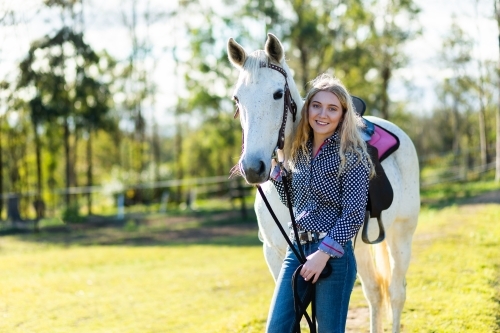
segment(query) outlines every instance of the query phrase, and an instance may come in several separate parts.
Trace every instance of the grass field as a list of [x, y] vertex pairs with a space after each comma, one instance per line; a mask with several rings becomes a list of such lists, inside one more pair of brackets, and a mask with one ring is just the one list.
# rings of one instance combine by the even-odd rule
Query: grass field
[[[0, 239], [0, 332], [121, 332], [263, 332], [273, 286], [273, 282], [264, 261], [253, 215], [243, 222], [238, 213], [221, 210], [181, 216], [156, 216], [93, 228], [78, 226], [44, 228], [39, 236], [28, 233], [4, 234]], [[479, 203], [468, 205], [460, 201], [456, 205], [434, 199], [434, 203], [423, 208], [414, 241], [412, 261], [407, 279], [407, 300], [403, 316], [404, 332], [500, 332], [500, 203]], [[367, 308], [359, 287], [354, 290], [351, 309]]]

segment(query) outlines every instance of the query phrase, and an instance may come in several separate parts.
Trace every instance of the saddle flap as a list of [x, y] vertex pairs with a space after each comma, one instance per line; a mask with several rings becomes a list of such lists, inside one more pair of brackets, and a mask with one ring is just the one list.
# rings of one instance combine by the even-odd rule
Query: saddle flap
[[370, 217], [380, 217], [382, 210], [389, 208], [392, 203], [394, 194], [392, 187], [379, 160], [378, 155], [379, 157], [378, 149], [367, 143], [367, 149], [375, 168], [376, 176], [371, 179], [369, 183], [368, 198], [367, 210], [370, 211]]

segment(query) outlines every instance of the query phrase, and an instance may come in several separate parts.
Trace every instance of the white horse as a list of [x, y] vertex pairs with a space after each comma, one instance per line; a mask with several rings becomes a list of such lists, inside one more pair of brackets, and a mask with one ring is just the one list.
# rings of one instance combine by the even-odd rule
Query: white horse
[[[303, 101], [292, 78], [292, 74], [285, 61], [284, 49], [279, 39], [269, 33], [264, 50], [259, 50], [249, 54], [233, 38], [229, 39], [227, 46], [229, 60], [240, 72], [233, 97], [238, 107], [243, 134], [243, 150], [238, 166], [241, 173], [249, 184], [260, 184], [272, 207], [286, 231], [290, 217], [287, 209], [280, 201], [274, 186], [267, 181], [271, 166], [271, 157], [278, 141], [278, 133], [282, 124], [284, 103], [284, 87], [287, 80], [291, 95], [298, 109], [296, 122], [289, 114], [286, 124], [284, 153], [287, 158], [300, 116]], [[371, 333], [383, 332], [383, 313], [385, 308], [392, 308], [392, 332], [399, 332], [402, 311], [406, 297], [406, 285], [405, 276], [410, 263], [412, 237], [416, 228], [420, 208], [419, 185], [419, 166], [415, 148], [409, 137], [395, 125], [377, 117], [366, 117], [369, 121], [382, 126], [398, 136], [400, 143], [399, 149], [381, 163], [394, 190], [394, 199], [390, 208], [383, 212], [383, 221], [386, 232], [385, 242], [375, 245], [367, 245], [359, 240], [356, 244], [355, 253], [359, 275], [370, 310]], [[259, 237], [263, 242], [264, 255], [269, 268], [276, 281], [286, 249], [287, 244], [258, 194], [255, 201], [255, 210], [258, 218], [259, 230]], [[368, 234], [372, 240], [377, 236], [378, 229], [374, 220], [369, 223]], [[279, 71], [260, 65], [264, 63], [270, 63], [282, 68], [287, 75], [287, 79]]]

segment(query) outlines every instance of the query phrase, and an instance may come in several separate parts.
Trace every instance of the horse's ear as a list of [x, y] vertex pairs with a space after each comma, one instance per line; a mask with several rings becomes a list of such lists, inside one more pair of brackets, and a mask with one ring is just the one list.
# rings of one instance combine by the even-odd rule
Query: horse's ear
[[265, 51], [266, 55], [274, 61], [280, 64], [284, 57], [284, 49], [280, 41], [276, 36], [271, 33], [268, 33], [268, 37], [266, 42], [265, 45]]
[[247, 56], [246, 52], [242, 46], [236, 42], [233, 38], [229, 38], [227, 46], [228, 57], [231, 63], [237, 67], [242, 68], [245, 62]]

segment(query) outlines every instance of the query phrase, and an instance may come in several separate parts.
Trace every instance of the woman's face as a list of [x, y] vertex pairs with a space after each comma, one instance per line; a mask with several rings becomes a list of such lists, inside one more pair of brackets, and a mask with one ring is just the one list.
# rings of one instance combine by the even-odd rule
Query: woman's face
[[312, 97], [308, 110], [308, 120], [314, 134], [314, 138], [323, 140], [333, 135], [338, 125], [342, 118], [343, 114], [341, 103], [336, 95], [327, 91], [320, 91]]

